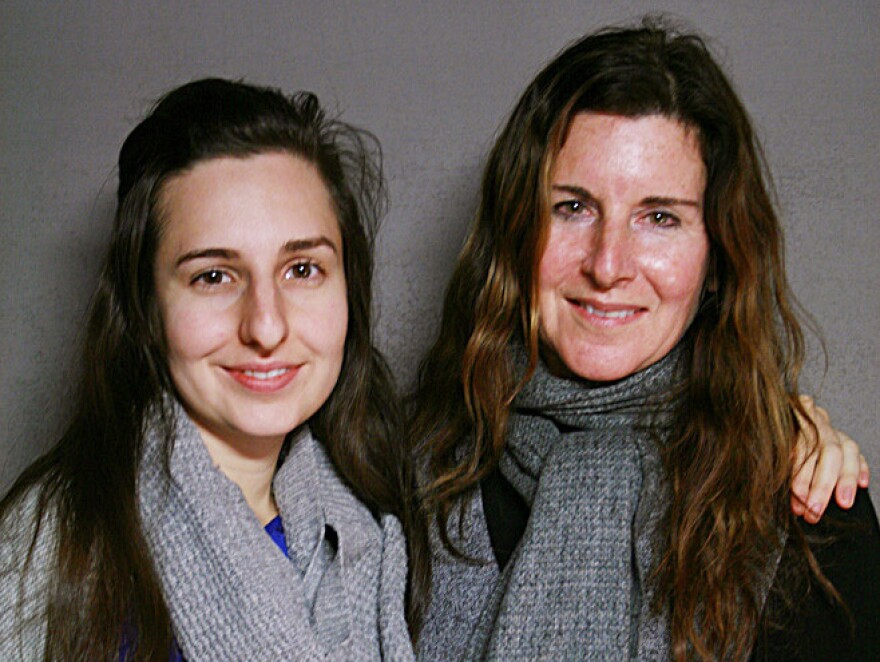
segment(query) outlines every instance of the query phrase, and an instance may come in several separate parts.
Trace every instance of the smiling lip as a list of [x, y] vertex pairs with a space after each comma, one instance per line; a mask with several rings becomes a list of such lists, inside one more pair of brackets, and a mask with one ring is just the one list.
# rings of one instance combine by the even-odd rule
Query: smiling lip
[[261, 393], [271, 393], [281, 390], [286, 386], [297, 376], [300, 365], [274, 363], [272, 364], [247, 364], [223, 367], [226, 372], [237, 382], [249, 390]]
[[614, 304], [605, 304], [594, 301], [584, 301], [576, 299], [568, 299], [569, 303], [575, 308], [581, 318], [585, 319], [592, 324], [607, 327], [615, 327], [628, 324], [638, 319], [645, 313], [647, 309], [637, 306]]

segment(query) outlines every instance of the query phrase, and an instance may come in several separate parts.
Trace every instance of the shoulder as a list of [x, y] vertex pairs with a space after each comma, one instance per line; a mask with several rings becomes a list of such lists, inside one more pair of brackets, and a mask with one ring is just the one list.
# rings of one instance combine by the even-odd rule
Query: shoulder
[[43, 500], [44, 490], [42, 484], [33, 487], [8, 504], [0, 522], [0, 603], [4, 608], [0, 613], [0, 660], [32, 659], [41, 656], [46, 640], [46, 614], [52, 571], [57, 565], [57, 510], [54, 502]]
[[[815, 527], [800, 521], [800, 526], [810, 542], [810, 546], [823, 568], [833, 572], [839, 568], [843, 568], [843, 561], [873, 560], [880, 551], [880, 527], [874, 505], [867, 490], [859, 489], [851, 510], [843, 510], [834, 503], [830, 504], [826, 515]], [[875, 568], [879, 573], [880, 568]]]
[[[776, 629], [758, 643], [755, 659], [783, 659], [813, 660], [836, 659], [869, 660], [880, 659], [880, 593], [876, 590], [880, 583], [880, 529], [874, 507], [867, 490], [859, 490], [852, 510], [845, 511], [832, 504], [819, 524], [812, 526], [800, 520], [799, 525], [822, 572], [840, 595], [840, 603], [829, 596], [813, 577], [806, 585], [798, 585], [785, 575], [783, 565], [774, 583], [774, 597], [768, 605], [769, 616], [784, 627]], [[795, 542], [790, 540], [783, 554], [782, 565], [791, 562], [797, 552]]]
[[813, 527], [801, 521], [800, 526], [822, 571], [838, 592], [855, 619], [857, 625], [863, 622], [864, 611], [870, 610], [877, 643], [880, 648], [880, 594], [876, 590], [880, 585], [880, 530], [875, 509], [867, 490], [858, 490], [854, 505], [849, 511], [841, 510], [836, 504], [832, 504], [819, 524]]

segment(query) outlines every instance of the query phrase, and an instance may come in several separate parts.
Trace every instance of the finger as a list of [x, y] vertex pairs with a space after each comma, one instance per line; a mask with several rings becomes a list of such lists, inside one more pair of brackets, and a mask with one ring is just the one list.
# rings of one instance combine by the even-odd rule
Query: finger
[[[815, 430], [804, 417], [798, 413], [799, 425], [800, 430], [793, 450], [793, 468], [794, 474], [791, 486], [791, 507], [794, 514], [800, 517], [806, 514], [810, 487], [818, 458], [818, 454], [815, 441]], [[800, 401], [803, 407], [813, 414], [815, 413], [815, 405], [811, 397], [805, 395], [800, 397]]]
[[792, 510], [796, 516], [805, 516], [811, 483], [818, 459], [818, 453], [814, 452], [807, 455], [807, 450], [804, 443], [797, 443], [795, 451], [795, 462], [793, 466], [797, 469], [791, 485], [792, 499]]
[[828, 443], [820, 447], [818, 459], [807, 499], [807, 512], [804, 517], [807, 522], [812, 523], [818, 522], [824, 512], [829, 501], [840, 474], [843, 462], [843, 453], [841, 445]]
[[[807, 511], [804, 515], [805, 522], [814, 523], [820, 519], [826, 508], [838, 479], [839, 473], [843, 466], [843, 457], [842, 440], [831, 425], [827, 410], [818, 406], [810, 396], [802, 395], [799, 400], [805, 411], [805, 416], [799, 416], [801, 431], [796, 445], [804, 447], [818, 457], [810, 482], [809, 494], [806, 498]], [[848, 490], [852, 486], [845, 485], [844, 489]], [[803, 481], [808, 480], [804, 476]]]
[[869, 486], [870, 478], [870, 470], [867, 462], [864, 456], [860, 453], [859, 458], [859, 463], [860, 467], [859, 470], [858, 485], [862, 488], [866, 488]]
[[792, 492], [790, 499], [790, 506], [793, 513], [796, 517], [803, 517], [806, 512], [806, 505], [805, 501], [800, 499]]
[[849, 509], [854, 501], [860, 466], [860, 455], [858, 445], [847, 435], [843, 433], [838, 433], [838, 437], [841, 443], [842, 457], [841, 469], [835, 490], [835, 500], [842, 509]]

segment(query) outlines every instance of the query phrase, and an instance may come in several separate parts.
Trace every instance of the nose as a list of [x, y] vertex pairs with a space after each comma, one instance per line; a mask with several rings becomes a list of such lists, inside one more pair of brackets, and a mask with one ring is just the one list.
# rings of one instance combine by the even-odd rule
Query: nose
[[288, 325], [285, 313], [283, 295], [274, 283], [262, 283], [252, 282], [242, 303], [243, 307], [240, 328], [240, 337], [243, 344], [254, 347], [262, 354], [269, 354], [285, 340], [288, 334]]
[[594, 226], [587, 253], [582, 264], [582, 270], [594, 283], [599, 289], [608, 289], [634, 278], [635, 272], [633, 237], [628, 223], [616, 221], [612, 219], [603, 219]]

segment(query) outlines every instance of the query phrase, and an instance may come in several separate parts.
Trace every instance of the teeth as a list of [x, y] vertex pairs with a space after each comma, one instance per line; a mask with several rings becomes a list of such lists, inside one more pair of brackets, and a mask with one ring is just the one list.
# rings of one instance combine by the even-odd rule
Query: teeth
[[630, 310], [608, 311], [601, 311], [588, 304], [582, 304], [582, 307], [590, 313], [598, 317], [607, 318], [615, 318], [617, 319], [632, 316], [636, 313], [635, 309]]
[[289, 369], [283, 368], [274, 369], [267, 372], [248, 370], [243, 371], [245, 375], [258, 379], [263, 380], [271, 379], [277, 377], [286, 373]]

